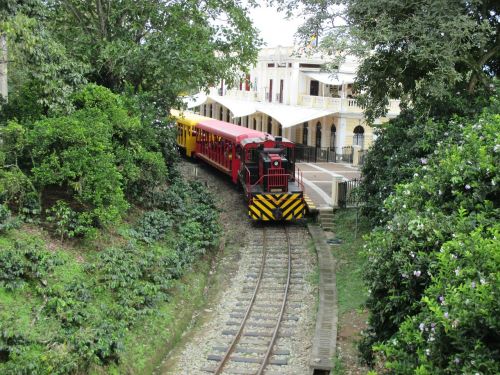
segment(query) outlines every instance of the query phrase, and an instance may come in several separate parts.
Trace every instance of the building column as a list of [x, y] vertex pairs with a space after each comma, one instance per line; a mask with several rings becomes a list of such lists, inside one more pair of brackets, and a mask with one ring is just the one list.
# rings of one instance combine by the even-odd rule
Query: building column
[[343, 177], [339, 176], [337, 177], [333, 177], [332, 182], [332, 204], [333, 208], [335, 208], [339, 207], [339, 189], [338, 185], [343, 181]]

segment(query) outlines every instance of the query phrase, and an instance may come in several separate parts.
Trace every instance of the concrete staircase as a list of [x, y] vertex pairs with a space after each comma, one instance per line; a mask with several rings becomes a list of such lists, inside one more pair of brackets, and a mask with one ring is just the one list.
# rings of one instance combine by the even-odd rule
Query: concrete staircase
[[333, 209], [329, 208], [330, 209], [320, 209], [319, 212], [319, 223], [323, 229], [323, 230], [328, 231], [333, 231], [334, 227], [334, 222], [333, 224], [334, 216]]

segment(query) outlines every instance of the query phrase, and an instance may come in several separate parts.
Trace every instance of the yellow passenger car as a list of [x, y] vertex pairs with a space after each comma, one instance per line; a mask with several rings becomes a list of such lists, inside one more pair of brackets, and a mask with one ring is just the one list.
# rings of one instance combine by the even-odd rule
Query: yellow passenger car
[[194, 130], [196, 124], [202, 121], [206, 120], [210, 120], [210, 118], [189, 112], [182, 112], [178, 110], [172, 109], [170, 112], [171, 116], [176, 119], [177, 127], [177, 143], [185, 152], [186, 156], [191, 157], [193, 152], [195, 151], [196, 141], [196, 134]]

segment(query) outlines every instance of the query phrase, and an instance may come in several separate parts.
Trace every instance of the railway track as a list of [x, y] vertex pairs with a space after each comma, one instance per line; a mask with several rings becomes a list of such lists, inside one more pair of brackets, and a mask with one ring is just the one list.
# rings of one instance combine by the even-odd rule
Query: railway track
[[201, 369], [204, 373], [221, 374], [295, 374], [292, 355], [290, 348], [295, 328], [299, 319], [296, 310], [302, 307], [302, 298], [295, 293], [304, 287], [303, 256], [305, 249], [303, 227], [271, 226], [252, 231], [254, 235], [249, 246], [252, 261], [246, 273], [240, 294], [233, 303], [219, 343], [212, 346], [207, 357], [207, 365]]

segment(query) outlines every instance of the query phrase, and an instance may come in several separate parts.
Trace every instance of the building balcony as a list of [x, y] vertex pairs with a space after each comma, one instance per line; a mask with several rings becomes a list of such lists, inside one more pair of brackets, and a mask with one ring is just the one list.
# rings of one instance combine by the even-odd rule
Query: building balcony
[[[300, 105], [307, 107], [313, 108], [333, 110], [337, 112], [350, 113], [363, 113], [364, 109], [358, 105], [357, 100], [352, 98], [337, 98], [306, 95], [300, 95]], [[395, 116], [400, 113], [399, 100], [390, 99], [387, 113], [391, 116]]]
[[235, 89], [231, 89], [226, 91], [226, 96], [228, 96], [237, 99], [249, 101], [259, 101], [261, 100], [261, 96], [258, 92], [254, 91], [248, 91]]

